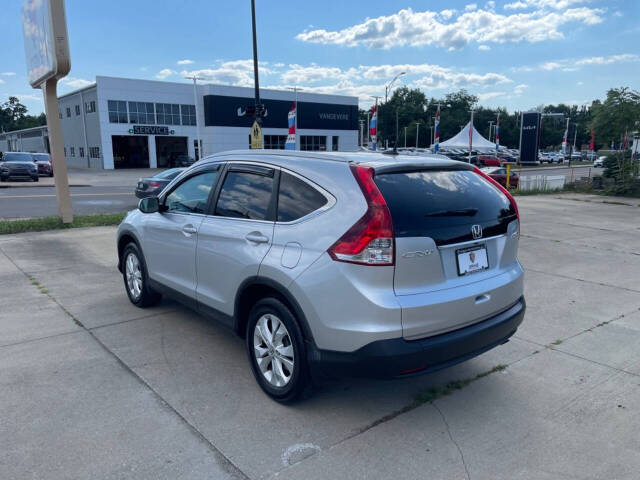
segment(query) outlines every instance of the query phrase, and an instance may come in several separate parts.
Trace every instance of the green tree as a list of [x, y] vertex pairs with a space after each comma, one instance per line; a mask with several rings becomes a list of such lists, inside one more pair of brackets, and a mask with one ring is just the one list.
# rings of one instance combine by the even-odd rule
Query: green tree
[[46, 124], [46, 117], [44, 113], [36, 116], [30, 115], [28, 113], [27, 107], [21, 103], [18, 98], [14, 96], [10, 96], [9, 99], [0, 106], [0, 131], [10, 131], [44, 125]]
[[592, 114], [592, 119], [589, 126], [595, 130], [596, 142], [603, 145], [608, 146], [612, 140], [617, 143], [625, 132], [630, 132], [634, 130], [637, 121], [640, 120], [640, 92], [631, 90], [627, 86], [615, 89], [610, 89], [604, 102], [594, 101], [591, 108]]

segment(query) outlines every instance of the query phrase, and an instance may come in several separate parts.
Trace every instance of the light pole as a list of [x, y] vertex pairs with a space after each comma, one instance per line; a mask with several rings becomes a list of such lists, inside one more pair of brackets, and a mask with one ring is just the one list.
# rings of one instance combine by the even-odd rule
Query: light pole
[[394, 82], [401, 76], [406, 74], [406, 72], [404, 71], [396, 75], [392, 80], [386, 87], [385, 85], [385, 104], [387, 103], [388, 99], [388, 94]]
[[404, 130], [404, 148], [408, 147], [407, 146], [407, 128], [405, 125]]
[[194, 92], [194, 99], [196, 120], [197, 140], [198, 151], [197, 160], [204, 157], [203, 144], [202, 146], [201, 137], [200, 122], [199, 105], [197, 93], [197, 80], [205, 80], [202, 78], [195, 75], [191, 76], [186, 76], [183, 78], [193, 80]]
[[360, 146], [364, 146], [364, 138], [363, 134], [364, 130], [364, 120], [359, 120], [360, 128]]
[[489, 124], [489, 140], [491, 143], [492, 137], [492, 130], [494, 121], [490, 121], [488, 122]]

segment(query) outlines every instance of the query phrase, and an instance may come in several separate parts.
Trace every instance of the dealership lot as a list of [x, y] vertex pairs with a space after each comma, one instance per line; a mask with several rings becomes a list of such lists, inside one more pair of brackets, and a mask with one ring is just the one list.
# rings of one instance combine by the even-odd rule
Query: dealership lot
[[[640, 201], [576, 195], [518, 197], [522, 218], [520, 257], [526, 271], [525, 292], [528, 308], [524, 323], [511, 342], [456, 367], [429, 375], [393, 381], [339, 380], [327, 382], [311, 400], [288, 407], [274, 403], [260, 391], [251, 374], [242, 342], [226, 329], [170, 301], [148, 310], [135, 309], [128, 301], [116, 266], [115, 229], [106, 227], [0, 237], [0, 285], [2, 289], [0, 317], [0, 411], [0, 478], [400, 478], [546, 479], [565, 478], [636, 478], [640, 465], [640, 267]], [[414, 398], [430, 389], [434, 402], [419, 403]], [[464, 382], [442, 389], [456, 379]]]

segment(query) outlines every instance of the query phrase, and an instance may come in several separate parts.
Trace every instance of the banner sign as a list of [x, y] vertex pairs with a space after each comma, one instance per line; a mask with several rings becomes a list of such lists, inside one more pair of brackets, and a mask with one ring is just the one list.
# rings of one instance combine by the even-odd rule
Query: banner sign
[[262, 142], [262, 131], [257, 121], [254, 121], [253, 125], [251, 128], [251, 140], [250, 149], [263, 149]]
[[434, 153], [438, 153], [439, 149], [440, 129], [439, 131], [440, 119], [440, 107], [438, 104], [438, 106], [435, 119], [435, 127], [434, 148]]
[[370, 127], [371, 147], [375, 152], [377, 145], [377, 105], [375, 105], [372, 110], [371, 114]]
[[538, 159], [539, 135], [541, 119], [541, 114], [536, 112], [522, 114], [520, 141], [520, 162], [524, 164], [527, 163], [537, 163]]
[[288, 114], [288, 136], [285, 145], [285, 150], [295, 150], [296, 146], [296, 121], [297, 109], [296, 102], [294, 102]]

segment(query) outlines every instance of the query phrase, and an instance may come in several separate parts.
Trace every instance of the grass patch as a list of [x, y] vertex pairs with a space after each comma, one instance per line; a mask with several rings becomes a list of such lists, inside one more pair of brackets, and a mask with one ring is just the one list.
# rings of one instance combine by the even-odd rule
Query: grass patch
[[508, 365], [500, 364], [489, 370], [481, 373], [473, 377], [466, 379], [452, 381], [443, 386], [432, 387], [418, 394], [415, 399], [413, 407], [421, 404], [433, 402], [438, 399], [451, 394], [466, 387], [470, 384], [493, 373], [505, 370]]
[[48, 217], [19, 220], [0, 220], [0, 235], [51, 230], [75, 228], [102, 226], [110, 226], [119, 225], [126, 215], [126, 212], [102, 214], [75, 216], [72, 224], [65, 224], [57, 217]]

